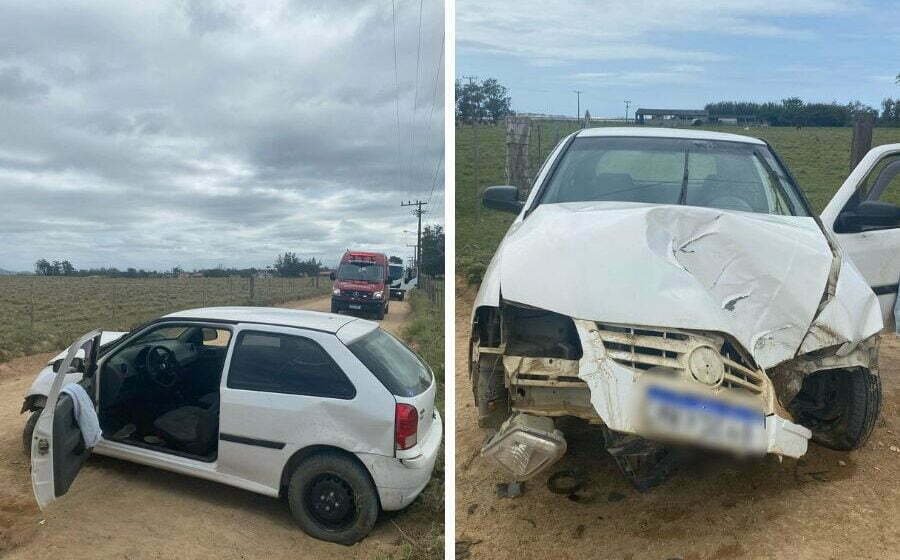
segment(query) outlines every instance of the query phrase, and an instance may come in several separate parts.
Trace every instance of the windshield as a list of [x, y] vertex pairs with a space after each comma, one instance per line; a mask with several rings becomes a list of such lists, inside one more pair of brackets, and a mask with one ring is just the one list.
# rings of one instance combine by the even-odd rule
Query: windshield
[[809, 216], [797, 190], [781, 166], [766, 146], [738, 142], [661, 138], [619, 137], [575, 138], [562, 157], [539, 200], [539, 204], [587, 201], [615, 201], [686, 205], [771, 214]]
[[403, 276], [403, 265], [389, 265], [389, 272], [391, 282], [401, 279]]
[[337, 278], [341, 280], [372, 282], [378, 283], [382, 282], [384, 277], [382, 265], [366, 262], [352, 262], [341, 264], [339, 268]]
[[402, 343], [382, 329], [378, 328], [349, 344], [348, 348], [385, 386], [392, 394], [403, 397], [412, 397], [425, 391], [431, 384], [431, 372], [421, 359]]

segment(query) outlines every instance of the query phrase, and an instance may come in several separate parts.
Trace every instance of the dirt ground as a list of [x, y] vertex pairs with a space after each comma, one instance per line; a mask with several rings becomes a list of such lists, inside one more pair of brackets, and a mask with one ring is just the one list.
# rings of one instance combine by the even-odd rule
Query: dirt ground
[[[505, 480], [501, 472], [478, 455], [484, 436], [479, 430], [466, 365], [470, 309], [475, 291], [461, 283], [457, 283], [456, 386], [456, 520], [457, 558], [525, 559], [529, 558], [578, 559], [672, 559], [795, 558], [799, 559], [900, 558], [900, 336], [883, 336], [881, 360], [884, 394], [883, 413], [869, 442], [862, 449], [847, 453], [832, 451], [811, 443], [807, 455], [799, 460], [767, 458], [746, 463], [723, 457], [700, 456], [683, 466], [661, 486], [640, 494], [622, 477], [612, 459], [603, 451], [596, 430], [575, 426], [566, 430], [569, 452], [560, 463], [526, 484], [524, 496], [514, 499], [496, 497], [496, 484]], [[548, 476], [559, 469], [581, 468], [588, 476], [587, 486], [574, 497], [552, 494], [546, 487]]]
[[[23, 395], [35, 375], [53, 354], [40, 354], [0, 364], [0, 557], [12, 559], [27, 558], [109, 558], [132, 559], [169, 558], [268, 559], [295, 558], [299, 555], [312, 558], [369, 558], [395, 555], [406, 538], [400, 531], [411, 534], [428, 532], [430, 521], [407, 511], [382, 515], [369, 538], [349, 548], [308, 538], [294, 523], [285, 502], [231, 487], [100, 456], [91, 457], [67, 495], [43, 512], [37, 509], [30, 486], [28, 463], [21, 452], [21, 435], [26, 416], [19, 414]], [[382, 325], [395, 333], [409, 319], [409, 303], [394, 301]], [[328, 311], [329, 297], [294, 302], [286, 306]]]

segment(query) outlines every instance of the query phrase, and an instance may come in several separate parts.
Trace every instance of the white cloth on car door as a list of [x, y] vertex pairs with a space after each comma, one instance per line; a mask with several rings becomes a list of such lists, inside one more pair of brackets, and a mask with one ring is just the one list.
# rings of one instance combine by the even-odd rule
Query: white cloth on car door
[[94, 407], [93, 403], [85, 389], [79, 383], [71, 383], [64, 386], [61, 391], [71, 396], [74, 404], [74, 415], [81, 431], [87, 448], [92, 448], [99, 442], [101, 435], [101, 430], [98, 417]]

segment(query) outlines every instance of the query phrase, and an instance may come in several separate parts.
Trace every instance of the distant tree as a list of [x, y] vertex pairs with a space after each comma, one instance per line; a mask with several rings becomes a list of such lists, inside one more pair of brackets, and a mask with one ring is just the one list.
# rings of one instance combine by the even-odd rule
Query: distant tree
[[900, 84], [900, 73], [898, 73], [895, 79], [895, 83], [898, 84]]
[[402, 264], [403, 262], [401, 258], [396, 256], [390, 256], [388, 260], [389, 260], [389, 263], [394, 264]]
[[434, 225], [432, 226], [426, 226], [422, 233], [421, 244], [421, 262], [419, 268], [420, 272], [431, 276], [444, 275], [444, 239], [445, 237], [443, 229], [440, 225]]
[[293, 252], [286, 252], [277, 257], [274, 267], [278, 275], [284, 277], [313, 276], [318, 275], [322, 267], [322, 262], [314, 258], [310, 258], [306, 260], [302, 260]]
[[63, 260], [60, 264], [61, 274], [65, 276], [70, 276], [75, 275], [76, 271], [75, 267], [73, 266], [71, 262], [67, 260]]
[[301, 270], [301, 265], [300, 260], [294, 252], [286, 252], [282, 255], [277, 256], [274, 266], [279, 276], [286, 277], [295, 277], [300, 276]]
[[52, 266], [47, 260], [42, 258], [38, 260], [35, 264], [35, 273], [38, 275], [47, 276], [52, 275]]
[[461, 122], [471, 123], [488, 121], [496, 123], [512, 113], [511, 108], [511, 98], [506, 87], [499, 83], [497, 79], [489, 78], [480, 82], [476, 80], [471, 80], [466, 83], [461, 83], [458, 79], [455, 84], [456, 102], [456, 119]]
[[171, 271], [171, 275], [174, 277], [177, 277], [184, 272], [182, 268], [178, 266], [174, 266]]

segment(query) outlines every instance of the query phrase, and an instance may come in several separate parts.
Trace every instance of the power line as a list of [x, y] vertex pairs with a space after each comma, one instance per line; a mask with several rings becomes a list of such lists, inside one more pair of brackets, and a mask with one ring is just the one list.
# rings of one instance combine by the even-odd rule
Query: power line
[[[426, 137], [426, 147], [430, 147], [430, 141], [434, 110], [437, 105], [438, 86], [442, 84], [441, 76], [443, 68], [443, 55], [445, 38], [442, 31], [442, 39], [438, 62], [436, 68], [433, 91], [431, 101], [431, 107], [428, 118], [425, 139]], [[436, 170], [444, 163], [442, 155], [435, 164]], [[426, 163], [424, 157], [421, 160], [421, 172], [425, 173]], [[434, 190], [434, 183], [431, 188], [432, 194]], [[429, 194], [429, 203], [431, 199], [431, 194]]]
[[411, 175], [413, 168], [413, 160], [416, 147], [415, 139], [416, 119], [418, 104], [418, 96], [421, 53], [421, 37], [422, 15], [422, 8], [423, 0], [420, 0], [418, 19], [417, 37], [416, 60], [415, 85], [414, 92], [413, 109], [410, 121], [410, 143], [408, 171]]
[[393, 53], [395, 86], [395, 108], [397, 131], [397, 175], [398, 185], [400, 184], [402, 176], [402, 159], [401, 136], [401, 127], [399, 107], [400, 101], [399, 71], [398, 66], [397, 39], [397, 34], [396, 11], [395, 0], [391, 0], [392, 10], [393, 42]]

